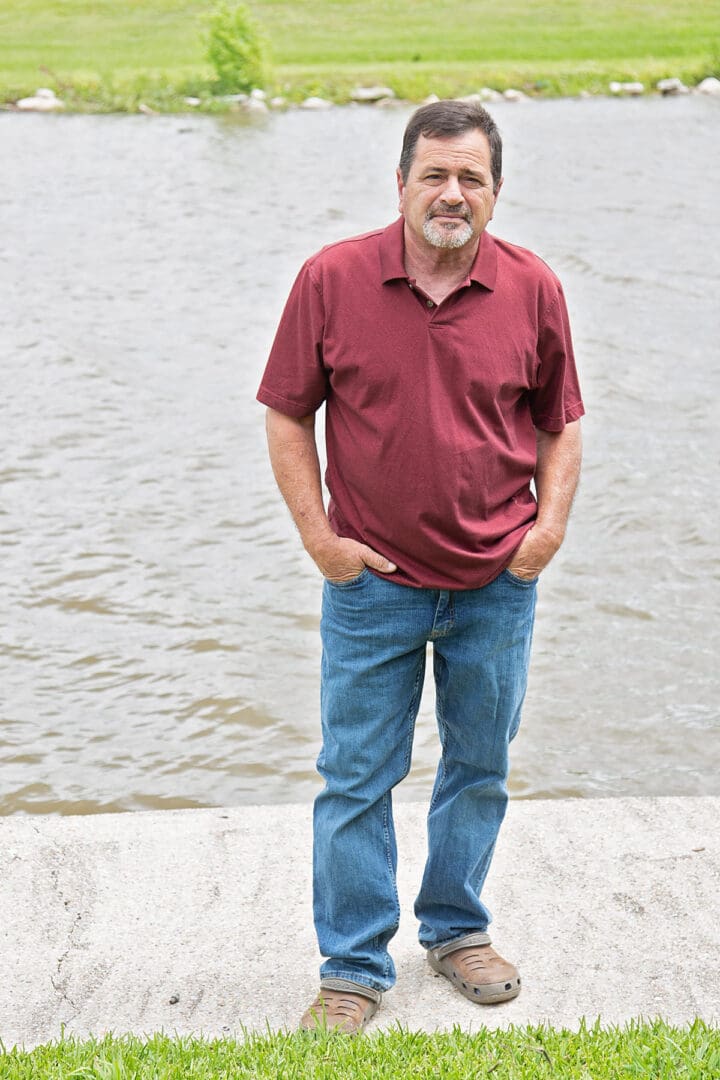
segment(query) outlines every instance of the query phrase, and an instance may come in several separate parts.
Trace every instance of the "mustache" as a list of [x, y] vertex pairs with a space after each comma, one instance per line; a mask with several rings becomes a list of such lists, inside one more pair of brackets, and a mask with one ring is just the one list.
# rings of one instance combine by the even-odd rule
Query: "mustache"
[[435, 209], [427, 211], [426, 220], [431, 220], [437, 216], [451, 216], [467, 222], [471, 222], [471, 215], [468, 209], [464, 208], [459, 210], [455, 207], [452, 207], [445, 203], [439, 203]]

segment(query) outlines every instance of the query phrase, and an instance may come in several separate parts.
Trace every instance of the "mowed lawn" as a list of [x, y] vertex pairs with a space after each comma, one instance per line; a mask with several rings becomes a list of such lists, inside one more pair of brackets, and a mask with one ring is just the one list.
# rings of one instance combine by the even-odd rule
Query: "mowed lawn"
[[459, 1030], [431, 1034], [401, 1030], [375, 1031], [354, 1040], [343, 1036], [276, 1033], [248, 1035], [242, 1041], [173, 1038], [163, 1035], [82, 1040], [68, 1039], [29, 1051], [0, 1049], [0, 1078], [7, 1080], [232, 1080], [459, 1080], [490, 1078], [494, 1080], [718, 1080], [720, 1065], [720, 1033], [699, 1020], [682, 1029], [656, 1021], [606, 1029], [582, 1022], [578, 1032], [538, 1027], [491, 1031], [482, 1028], [475, 1036]]
[[[354, 82], [381, 79], [405, 96], [425, 92], [433, 81], [458, 87], [535, 79], [554, 92], [573, 88], [578, 79], [591, 87], [610, 78], [654, 77], [672, 73], [698, 79], [720, 67], [720, 0], [502, 0], [458, 0], [454, 3], [420, 0], [297, 0], [282, 2], [252, 0], [247, 4], [264, 31], [271, 53], [270, 81], [275, 89], [340, 89]], [[152, 77], [184, 88], [212, 76], [204, 56], [201, 17], [213, 4], [185, 0], [2, 0], [0, 7], [0, 91], [7, 99], [9, 91], [47, 84], [50, 71], [59, 83], [85, 79], [128, 84], [140, 77]]]

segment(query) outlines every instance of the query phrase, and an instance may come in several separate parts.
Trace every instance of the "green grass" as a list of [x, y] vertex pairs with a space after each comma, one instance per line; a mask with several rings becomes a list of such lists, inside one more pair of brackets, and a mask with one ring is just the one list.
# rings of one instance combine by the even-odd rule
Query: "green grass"
[[578, 1033], [536, 1026], [469, 1035], [457, 1029], [448, 1033], [431, 1034], [402, 1031], [379, 1032], [355, 1039], [340, 1036], [288, 1034], [248, 1035], [244, 1041], [177, 1038], [155, 1035], [145, 1040], [133, 1037], [81, 1041], [67, 1039], [28, 1051], [12, 1050], [0, 1055], [0, 1077], [10, 1080], [95, 1080], [128, 1080], [138, 1078], [157, 1080], [240, 1080], [382, 1080], [473, 1080], [490, 1076], [494, 1080], [702, 1080], [716, 1080], [720, 1073], [720, 1032], [698, 1020], [683, 1029], [659, 1022], [630, 1024], [623, 1028], [582, 1025]]
[[[417, 99], [432, 91], [442, 94], [469, 92], [487, 84], [502, 89], [513, 84], [550, 94], [606, 90], [609, 79], [640, 79], [650, 84], [665, 75], [679, 75], [692, 83], [720, 67], [720, 0], [479, 0], [283, 0], [250, 0], [249, 5], [270, 43], [273, 72], [270, 89], [296, 99], [308, 93], [323, 93], [342, 101], [356, 82], [388, 82], [399, 96]], [[78, 107], [94, 103], [101, 108], [137, 108], [139, 99], [163, 108], [178, 107], [184, 94], [212, 96], [212, 73], [204, 58], [201, 17], [213, 4], [190, 0], [4, 0], [0, 8], [0, 99], [8, 101], [41, 85], [52, 85]]]

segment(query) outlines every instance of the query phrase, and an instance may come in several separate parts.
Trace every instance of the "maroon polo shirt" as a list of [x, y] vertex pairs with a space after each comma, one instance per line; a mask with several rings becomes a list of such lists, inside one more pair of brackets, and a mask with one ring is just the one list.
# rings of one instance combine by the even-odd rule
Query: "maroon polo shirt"
[[332, 528], [340, 535], [362, 541], [398, 565], [392, 580], [405, 585], [455, 590], [481, 587], [499, 574], [536, 518], [536, 504], [530, 486], [536, 466], [536, 427], [554, 433], [583, 414], [565, 303], [560, 283], [548, 266], [531, 252], [483, 233], [469, 278], [437, 306], [408, 277], [404, 267], [403, 218], [386, 228], [330, 245], [304, 263], [289, 296], [258, 393], [258, 401], [288, 416], [303, 417], [326, 403], [327, 486], [331, 496], [328, 512]]

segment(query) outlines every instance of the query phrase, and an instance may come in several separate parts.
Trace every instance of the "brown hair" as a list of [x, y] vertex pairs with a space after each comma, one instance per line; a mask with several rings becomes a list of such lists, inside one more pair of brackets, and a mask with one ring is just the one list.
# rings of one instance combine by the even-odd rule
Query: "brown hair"
[[418, 139], [421, 135], [427, 138], [450, 138], [475, 129], [482, 131], [488, 139], [491, 153], [491, 168], [494, 191], [502, 178], [502, 140], [495, 122], [488, 112], [479, 104], [455, 100], [442, 100], [421, 107], [413, 113], [405, 130], [399, 166], [403, 182], [407, 182]]

